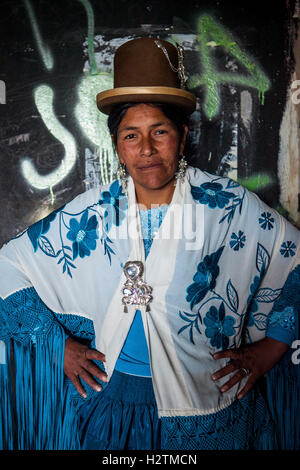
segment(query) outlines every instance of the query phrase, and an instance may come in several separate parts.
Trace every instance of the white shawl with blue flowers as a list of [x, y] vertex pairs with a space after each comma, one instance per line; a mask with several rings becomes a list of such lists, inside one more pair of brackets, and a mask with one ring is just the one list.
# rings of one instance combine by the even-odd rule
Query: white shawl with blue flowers
[[110, 378], [134, 316], [135, 308], [130, 305], [128, 313], [124, 313], [121, 293], [125, 280], [123, 266], [129, 260], [142, 260], [145, 266], [144, 280], [154, 289], [150, 313], [140, 306], [149, 352], [154, 389], [160, 417], [203, 415], [215, 412], [228, 406], [234, 401], [241, 383], [223, 395], [219, 389], [224, 381], [212, 382], [211, 374], [226, 364], [226, 360], [215, 361], [212, 356], [216, 350], [237, 347], [244, 341], [256, 341], [266, 334], [276, 338], [276, 326], [285, 324], [285, 340], [289, 343], [293, 340], [295, 312], [292, 305], [287, 305], [279, 312], [270, 312], [289, 274], [299, 263], [300, 232], [257, 197], [232, 180], [214, 176], [189, 166], [184, 184], [177, 184], [172, 201], [146, 260], [140, 233], [140, 225], [133, 181], [129, 177], [128, 198], [123, 194], [118, 180], [106, 187], [88, 191], [34, 225], [3, 247], [0, 253], [0, 294], [3, 301], [19, 291], [33, 287], [46, 306], [53, 312], [66, 316], [85, 317], [93, 322], [97, 348], [106, 355], [106, 370]]

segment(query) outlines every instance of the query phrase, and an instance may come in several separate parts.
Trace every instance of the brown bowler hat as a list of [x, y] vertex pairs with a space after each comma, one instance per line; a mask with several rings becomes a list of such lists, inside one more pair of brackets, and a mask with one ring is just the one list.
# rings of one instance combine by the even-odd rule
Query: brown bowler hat
[[195, 110], [196, 104], [196, 99], [195, 95], [183, 89], [185, 81], [184, 68], [182, 61], [183, 57], [182, 48], [177, 48], [169, 42], [156, 38], [141, 38], [131, 40], [123, 44], [116, 50], [114, 58], [114, 88], [102, 92], [97, 95], [97, 105], [100, 111], [105, 114], [109, 114], [113, 106], [121, 103], [136, 102], [157, 102], [174, 104], [184, 109], [186, 113], [190, 114]]

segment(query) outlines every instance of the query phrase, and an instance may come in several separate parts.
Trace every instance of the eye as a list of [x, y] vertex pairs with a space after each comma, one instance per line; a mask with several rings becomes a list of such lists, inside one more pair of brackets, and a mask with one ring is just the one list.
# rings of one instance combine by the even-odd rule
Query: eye
[[135, 136], [136, 135], [132, 133], [127, 135], [124, 137], [124, 139], [129, 140], [133, 139]]
[[156, 135], [162, 135], [168, 132], [164, 129], [157, 129], [155, 132]]

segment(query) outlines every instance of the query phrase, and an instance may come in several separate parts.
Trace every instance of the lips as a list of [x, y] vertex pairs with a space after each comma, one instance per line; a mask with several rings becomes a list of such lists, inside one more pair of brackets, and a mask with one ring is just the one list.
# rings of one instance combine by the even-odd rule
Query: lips
[[144, 171], [149, 170], [156, 168], [161, 167], [161, 164], [159, 163], [153, 164], [155, 163], [150, 163], [152, 164], [141, 166], [143, 167], [138, 167], [138, 170]]

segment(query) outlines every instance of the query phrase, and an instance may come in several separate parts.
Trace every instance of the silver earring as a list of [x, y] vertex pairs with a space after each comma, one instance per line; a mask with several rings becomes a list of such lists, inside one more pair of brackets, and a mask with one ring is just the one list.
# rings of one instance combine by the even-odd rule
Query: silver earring
[[186, 171], [188, 165], [183, 154], [178, 163], [178, 170], [175, 174], [175, 186], [177, 182], [178, 181], [182, 183], [184, 182]]
[[128, 182], [126, 170], [126, 165], [123, 163], [119, 163], [119, 166], [117, 170], [117, 177], [120, 182], [121, 186], [122, 186], [122, 190], [124, 194], [127, 194], [127, 186]]

